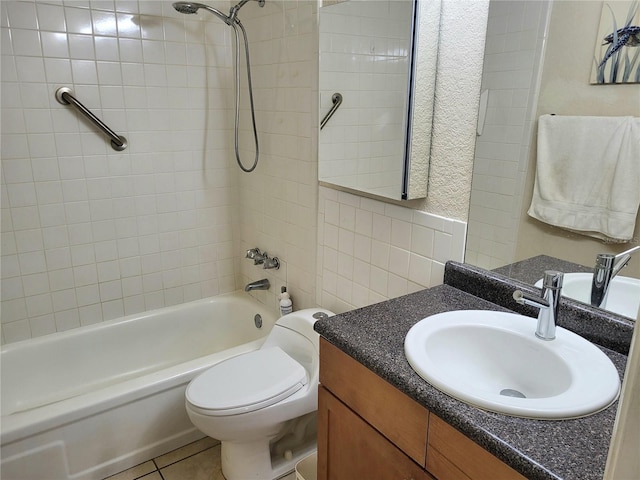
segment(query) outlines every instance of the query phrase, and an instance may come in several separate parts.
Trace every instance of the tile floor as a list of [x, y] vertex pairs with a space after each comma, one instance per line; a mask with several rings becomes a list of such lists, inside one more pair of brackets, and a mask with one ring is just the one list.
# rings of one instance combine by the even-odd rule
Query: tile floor
[[[226, 480], [221, 471], [220, 456], [220, 445], [218, 441], [207, 437], [136, 466], [130, 469], [109, 477], [106, 480]], [[279, 479], [282, 480], [295, 480], [295, 472]]]

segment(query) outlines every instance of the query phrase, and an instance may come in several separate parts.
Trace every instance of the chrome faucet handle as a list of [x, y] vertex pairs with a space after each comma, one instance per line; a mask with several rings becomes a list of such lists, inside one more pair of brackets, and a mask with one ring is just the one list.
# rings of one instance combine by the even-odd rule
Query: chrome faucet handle
[[613, 271], [614, 269], [613, 276], [617, 275], [622, 268], [627, 265], [631, 258], [631, 255], [639, 251], [640, 251], [640, 246], [636, 246], [629, 249], [618, 254], [614, 256], [615, 263], [613, 266]]
[[552, 270], [548, 270], [544, 272], [543, 283], [543, 291], [542, 295], [544, 298], [544, 289], [562, 289], [564, 273], [562, 272]]
[[254, 261], [254, 265], [262, 264], [263, 263], [265, 258], [268, 258], [267, 252], [261, 252], [259, 248], [254, 248], [246, 251], [246, 253], [245, 258], [250, 259]]
[[265, 253], [265, 257], [263, 265], [263, 269], [276, 269], [276, 270], [280, 268], [280, 262], [277, 256], [272, 258], [268, 257]]
[[245, 258], [254, 260], [257, 256], [261, 256], [262, 254], [259, 248], [255, 247], [257, 248], [250, 249], [246, 251], [246, 253]]
[[265, 259], [268, 259], [268, 255], [267, 252], [261, 252], [263, 253], [258, 253], [253, 257], [254, 263], [254, 265], [264, 264]]

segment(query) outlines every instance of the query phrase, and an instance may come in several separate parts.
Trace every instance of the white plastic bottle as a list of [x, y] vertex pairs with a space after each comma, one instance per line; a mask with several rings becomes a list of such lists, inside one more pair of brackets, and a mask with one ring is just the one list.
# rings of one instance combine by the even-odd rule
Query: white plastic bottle
[[281, 286], [281, 293], [279, 296], [280, 301], [279, 303], [281, 317], [282, 316], [286, 315], [292, 312], [292, 302], [289, 295], [286, 290], [286, 286]]

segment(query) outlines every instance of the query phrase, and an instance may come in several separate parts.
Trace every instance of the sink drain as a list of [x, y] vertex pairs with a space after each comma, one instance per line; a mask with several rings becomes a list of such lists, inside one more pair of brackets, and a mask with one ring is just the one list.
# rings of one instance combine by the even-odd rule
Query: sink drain
[[507, 388], [500, 391], [500, 395], [511, 397], [522, 398], [526, 398], [526, 396], [522, 393], [516, 390]]

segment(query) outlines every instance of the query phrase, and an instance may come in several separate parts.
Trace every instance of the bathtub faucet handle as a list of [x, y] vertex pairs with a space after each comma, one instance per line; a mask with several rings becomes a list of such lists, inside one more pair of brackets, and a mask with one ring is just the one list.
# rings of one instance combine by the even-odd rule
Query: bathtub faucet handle
[[272, 258], [265, 254], [265, 257], [263, 265], [263, 269], [276, 269], [276, 270], [280, 268], [280, 262], [277, 256]]
[[247, 250], [246, 253], [245, 258], [254, 260], [258, 257], [262, 257], [262, 253], [258, 247]]
[[256, 247], [247, 251], [245, 257], [254, 261], [254, 265], [258, 265], [263, 263], [266, 258], [268, 258], [268, 256], [267, 252], [261, 252], [259, 248]]

